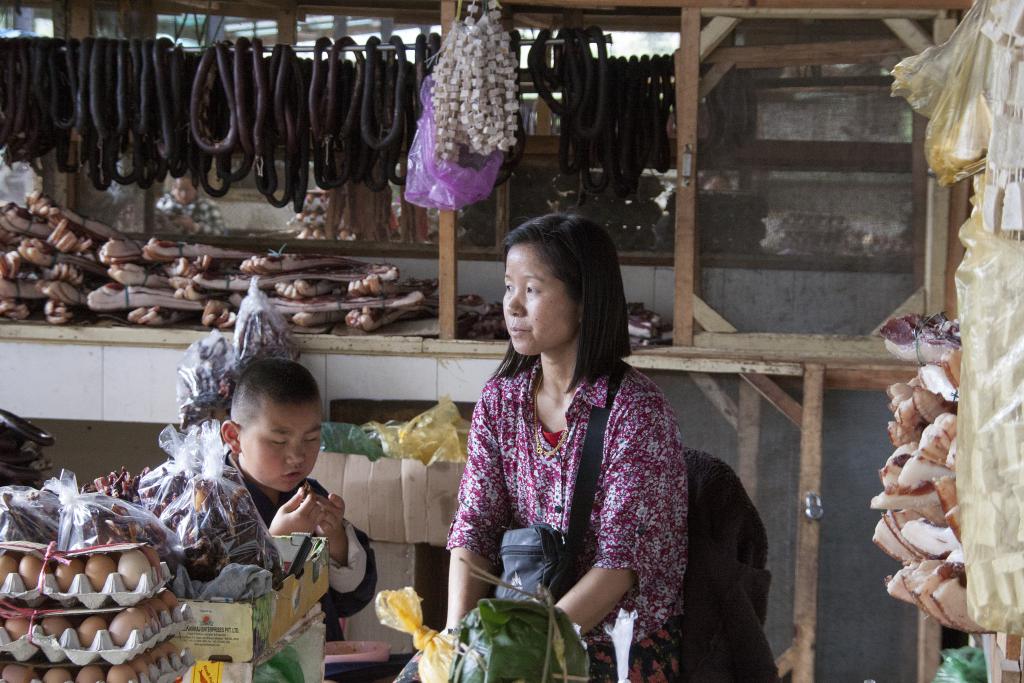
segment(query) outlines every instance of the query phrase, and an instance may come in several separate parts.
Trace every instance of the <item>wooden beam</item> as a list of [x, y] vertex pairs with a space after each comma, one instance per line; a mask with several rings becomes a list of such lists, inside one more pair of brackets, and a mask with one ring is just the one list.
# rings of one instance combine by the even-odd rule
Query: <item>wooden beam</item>
[[885, 24], [912, 52], [919, 53], [934, 45], [932, 38], [924, 31], [918, 23], [910, 19], [904, 18], [882, 19]]
[[949, 234], [950, 196], [949, 188], [940, 186], [936, 180], [930, 177], [928, 181], [928, 199], [926, 223], [927, 227], [925, 255], [925, 312], [936, 313], [942, 310], [946, 300], [946, 272]]
[[690, 373], [690, 378], [731, 427], [735, 430], [739, 429], [738, 411], [737, 404], [721, 385], [718, 380], [709, 374], [696, 372], [698, 373]]
[[713, 64], [710, 68], [701, 78], [698, 93], [698, 99], [704, 99], [734, 67], [734, 63], [724, 62]]
[[838, 171], [900, 173], [912, 171], [912, 145], [905, 143], [885, 143], [830, 141], [770, 140], [751, 140], [734, 149], [708, 153], [703, 159], [701, 167], [706, 169], [751, 166], [761, 169], [802, 169], [810, 166], [821, 171]]
[[706, 332], [731, 333], [736, 332], [736, 328], [729, 323], [725, 318], [707, 304], [700, 296], [693, 295], [693, 308], [696, 321]]
[[942, 625], [919, 609], [918, 614], [917, 647], [917, 683], [930, 683], [934, 680], [941, 661]]
[[907, 55], [911, 53], [899, 39], [879, 39], [881, 40], [841, 41], [763, 46], [721, 47], [714, 51], [705, 61], [710, 63], [729, 62], [735, 63], [737, 68], [780, 68], [789, 66], [812, 65], [878, 63], [885, 57]]
[[700, 31], [700, 60], [702, 61], [709, 55], [724, 41], [730, 36], [735, 28], [739, 23], [741, 19], [730, 17], [715, 17]]
[[971, 210], [970, 198], [972, 193], [972, 184], [970, 179], [966, 179], [951, 187], [951, 193], [950, 210], [947, 243], [946, 276], [946, 295], [944, 309], [949, 317], [957, 317], [958, 313], [957, 293], [955, 283], [955, 277], [956, 271], [964, 257], [965, 249], [959, 238], [959, 230], [969, 217]]
[[815, 678], [815, 656], [820, 531], [819, 520], [809, 518], [805, 513], [804, 498], [807, 494], [820, 495], [821, 487], [823, 402], [824, 396], [824, 366], [816, 364], [805, 366], [801, 436], [800, 469], [798, 491], [797, 549], [795, 578], [794, 615], [795, 640], [797, 649], [792, 675], [792, 683], [812, 683]]
[[882, 9], [860, 8], [823, 8], [810, 7], [805, 9], [750, 7], [707, 7], [702, 10], [702, 17], [728, 16], [743, 19], [790, 19], [807, 20], [811, 19], [832, 20], [878, 20], [890, 18], [900, 18], [930, 20], [944, 14], [944, 10], [928, 9]]
[[698, 265], [697, 260], [698, 245], [696, 220], [697, 178], [697, 117], [698, 103], [697, 94], [700, 78], [700, 34], [701, 22], [699, 9], [690, 8], [681, 10], [680, 46], [675, 55], [677, 136], [677, 162], [674, 272], [675, 276], [673, 341], [676, 346], [688, 346], [693, 344], [694, 310], [693, 296], [697, 290]]
[[279, 9], [277, 19], [278, 31], [277, 42], [291, 45], [295, 44], [297, 32], [297, 18], [295, 8]]
[[[848, 13], [859, 9], [895, 11], [905, 10], [909, 12], [948, 10], [965, 10], [971, 7], [972, 0], [757, 0], [757, 7], [764, 9], [787, 9], [802, 13], [835, 10]], [[578, 5], [590, 8], [614, 8], [624, 10], [636, 7], [646, 8], [655, 7], [689, 8], [696, 7], [704, 11], [721, 10], [730, 11], [749, 8], [751, 4], [750, 0], [584, 0]], [[513, 6], [551, 6], [551, 0], [514, 0]]]
[[881, 329], [889, 319], [913, 313], [922, 314], [925, 312], [925, 295], [924, 288], [920, 287], [912, 294], [873, 329], [870, 334], [874, 336], [879, 334]]
[[[439, 243], [438, 266], [439, 286], [438, 290], [440, 338], [444, 340], [456, 339], [457, 335], [457, 299], [458, 291], [457, 284], [458, 264], [457, 241], [457, 211], [440, 210], [439, 215]], [[446, 34], [456, 17], [456, 0], [441, 0], [441, 24], [442, 34]]]
[[744, 373], [740, 376], [763, 397], [786, 417], [798, 427], [801, 427], [803, 418], [803, 408], [800, 403], [784, 390], [775, 382], [763, 375], [750, 373]]
[[925, 274], [925, 256], [927, 232], [928, 179], [929, 171], [924, 149], [924, 143], [928, 119], [913, 111], [912, 118], [911, 166], [911, 193], [912, 208], [911, 212], [913, 255], [913, 266], [914, 282], [916, 286], [923, 286]]
[[761, 409], [761, 399], [755, 388], [748, 382], [739, 382], [737, 425], [737, 451], [738, 455], [737, 474], [751, 499], [756, 505], [757, 499], [760, 443]]
[[822, 362], [827, 364], [845, 362], [883, 363], [888, 360], [893, 360], [885, 350], [883, 342], [876, 337], [860, 336], [816, 335], [764, 333], [730, 333], [705, 332], [695, 335], [695, 346], [706, 349], [715, 349], [744, 354], [756, 353], [765, 357], [800, 358], [807, 362]]

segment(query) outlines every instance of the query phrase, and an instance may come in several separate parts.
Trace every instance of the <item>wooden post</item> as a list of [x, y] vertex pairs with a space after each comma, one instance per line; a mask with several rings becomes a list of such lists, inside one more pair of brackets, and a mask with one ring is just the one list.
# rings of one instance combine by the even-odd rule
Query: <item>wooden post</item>
[[[439, 339], [455, 339], [457, 335], [457, 272], [458, 268], [457, 249], [457, 211], [440, 210], [439, 215], [438, 273], [439, 281]], [[441, 0], [441, 27], [443, 33], [447, 31], [455, 17], [456, 5], [454, 0]]]
[[758, 470], [761, 412], [761, 397], [755, 388], [746, 381], [740, 381], [739, 386], [737, 427], [737, 444], [738, 458], [737, 473], [751, 500], [757, 503]]
[[822, 434], [824, 388], [824, 366], [817, 364], [807, 364], [804, 372], [800, 465], [798, 493], [797, 552], [795, 577], [794, 614], [795, 644], [797, 649], [792, 676], [792, 683], [812, 683], [815, 678], [815, 645], [816, 635], [820, 522], [806, 515], [805, 496], [821, 494]]
[[289, 7], [280, 11], [277, 20], [278, 29], [277, 42], [290, 45], [294, 45], [297, 37], [297, 17], [294, 3], [288, 2]]
[[700, 81], [700, 33], [701, 25], [699, 8], [685, 8], [681, 10], [680, 47], [675, 55], [677, 136], [677, 171], [674, 266], [675, 274], [673, 341], [676, 346], [693, 346], [694, 312], [693, 296], [698, 291], [697, 280], [698, 273], [697, 254], [698, 245], [696, 225], [697, 151], [697, 97]]
[[916, 113], [912, 113], [912, 166], [911, 175], [912, 209], [911, 214], [913, 255], [913, 270], [915, 286], [920, 287], [924, 285], [925, 269], [925, 255], [927, 235], [928, 167], [924, 152], [924, 140], [928, 119]]
[[[926, 233], [924, 273], [925, 299], [925, 313], [930, 314], [942, 311], [946, 303], [947, 266], [950, 212], [950, 188], [940, 186], [935, 178], [929, 177], [927, 181]], [[935, 19], [933, 31], [934, 43], [938, 45], [946, 41], [956, 25], [956, 19]]]
[[942, 625], [919, 610], [918, 615], [917, 650], [917, 683], [931, 683], [934, 679], [940, 664], [941, 637]]

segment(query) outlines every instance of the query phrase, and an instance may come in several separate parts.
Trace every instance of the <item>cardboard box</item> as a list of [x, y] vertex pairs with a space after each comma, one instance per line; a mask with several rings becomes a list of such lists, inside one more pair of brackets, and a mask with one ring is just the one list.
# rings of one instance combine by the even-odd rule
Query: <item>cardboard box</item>
[[[207, 660], [242, 663], [256, 660], [276, 643], [316, 605], [329, 588], [327, 539], [314, 538], [314, 545], [301, 578], [288, 576], [278, 590], [252, 601], [234, 602], [183, 600], [191, 606], [194, 622], [174, 638], [176, 644], [190, 649], [197, 660]], [[301, 544], [302, 535], [279, 537], [274, 539], [286, 567], [290, 566]]]
[[345, 499], [347, 520], [364, 531], [374, 540], [396, 543], [426, 543], [443, 547], [458, 504], [458, 488], [464, 468], [464, 464], [440, 463], [426, 466], [416, 460], [383, 458], [374, 462], [363, 456], [323, 452], [320, 456], [311, 476], [329, 490], [338, 493]]

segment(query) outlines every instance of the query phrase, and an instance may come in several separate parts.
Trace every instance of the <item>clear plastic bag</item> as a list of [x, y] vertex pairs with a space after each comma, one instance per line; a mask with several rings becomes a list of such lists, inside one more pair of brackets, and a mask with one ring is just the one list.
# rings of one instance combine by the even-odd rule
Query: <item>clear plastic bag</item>
[[930, 118], [958, 63], [964, 47], [980, 29], [983, 21], [987, 0], [983, 0], [970, 9], [946, 41], [902, 60], [892, 69], [893, 83], [891, 89], [892, 96], [904, 98], [917, 113]]
[[182, 495], [190, 480], [199, 469], [199, 429], [194, 427], [183, 433], [169, 425], [161, 431], [158, 440], [159, 444], [169, 457], [167, 461], [140, 478], [138, 489], [141, 504], [159, 517], [168, 505]]
[[59, 477], [48, 480], [43, 488], [57, 495], [61, 507], [57, 543], [58, 550], [67, 551], [118, 543], [143, 543], [152, 547], [163, 560], [174, 568], [179, 564], [182, 554], [181, 542], [175, 533], [169, 529], [151, 512], [140, 506], [115, 498], [97, 493], [80, 493], [74, 472], [62, 470]]
[[407, 587], [400, 590], [387, 590], [379, 592], [375, 601], [375, 609], [378, 620], [384, 625], [404, 633], [412, 634], [414, 646], [421, 654], [418, 664], [419, 677], [422, 683], [446, 683], [449, 679], [449, 672], [455, 654], [452, 639], [424, 626], [421, 605], [421, 599], [412, 587]]
[[1024, 553], [1024, 449], [1024, 416], [1020, 410], [1024, 387], [1024, 290], [1024, 242], [994, 234], [984, 227], [980, 208], [985, 202], [985, 178], [975, 178], [974, 211], [959, 233], [967, 251], [956, 275], [957, 290], [963, 348], [957, 427], [956, 486], [967, 575], [967, 604], [969, 616], [987, 630], [1012, 633], [1024, 633], [1024, 574], [1021, 570]]
[[213, 418], [221, 418], [223, 413], [229, 410], [235, 381], [236, 357], [234, 348], [218, 330], [213, 330], [205, 337], [189, 346], [177, 368], [177, 401], [180, 423], [183, 428]]
[[421, 86], [420, 97], [423, 109], [408, 155], [408, 171], [404, 194], [405, 200], [417, 206], [448, 210], [456, 210], [487, 198], [493, 190], [497, 176], [504, 159], [504, 152], [496, 151], [486, 156], [472, 153], [467, 147], [462, 146], [458, 162], [439, 161], [435, 152], [436, 136], [432, 95], [433, 79], [428, 76]]
[[25, 486], [2, 486], [0, 490], [0, 541], [24, 541], [40, 543], [47, 543], [57, 540], [60, 509], [59, 499], [53, 492]]
[[252, 277], [246, 297], [240, 303], [235, 326], [234, 345], [239, 374], [252, 359], [271, 357], [298, 360], [299, 354], [292, 340], [290, 328], [284, 317], [273, 305], [265, 293], [260, 290], [257, 277]]
[[364, 429], [379, 439], [385, 455], [389, 457], [416, 459], [427, 465], [437, 462], [466, 462], [469, 423], [461, 417], [458, 409], [448, 396], [441, 398], [438, 404], [405, 423], [393, 423], [383, 424], [371, 422], [364, 425]]
[[160, 517], [161, 521], [178, 534], [185, 549], [185, 564], [193, 580], [210, 581], [228, 563], [256, 565], [279, 575], [281, 566], [279, 554], [252, 498], [235, 469], [226, 463], [226, 449], [220, 436], [220, 422], [212, 420], [189, 429], [184, 441], [186, 445], [195, 433], [201, 465], [178, 496], [167, 504]]
[[953, 66], [947, 73], [941, 91], [926, 99], [931, 112], [925, 138], [926, 157], [940, 184], [947, 185], [967, 177], [980, 168], [986, 155], [992, 128], [992, 116], [986, 96], [994, 66], [992, 43], [981, 31], [990, 4], [989, 0], [979, 0], [971, 9], [948, 43]]

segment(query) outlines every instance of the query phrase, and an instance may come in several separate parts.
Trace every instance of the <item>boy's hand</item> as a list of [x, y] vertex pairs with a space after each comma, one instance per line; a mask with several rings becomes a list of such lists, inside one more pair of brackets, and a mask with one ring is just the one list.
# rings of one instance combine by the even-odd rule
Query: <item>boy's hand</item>
[[335, 562], [343, 566], [348, 565], [348, 537], [343, 520], [345, 509], [344, 500], [336, 494], [331, 493], [328, 497], [315, 496], [320, 512], [316, 528], [316, 532], [328, 539], [330, 555]]
[[292, 533], [314, 533], [320, 516], [320, 508], [315, 495], [305, 495], [304, 489], [300, 488], [293, 497], [289, 500], [278, 510], [269, 527], [270, 534], [279, 536], [288, 535]]

